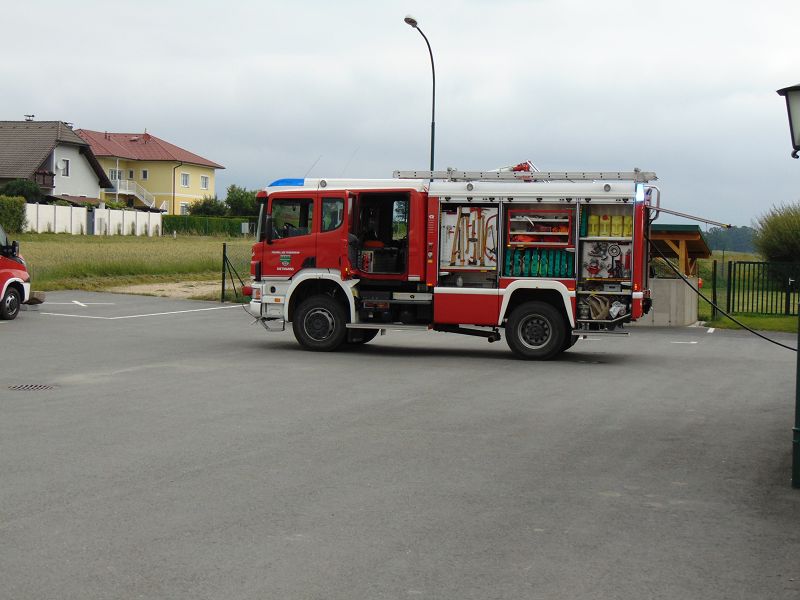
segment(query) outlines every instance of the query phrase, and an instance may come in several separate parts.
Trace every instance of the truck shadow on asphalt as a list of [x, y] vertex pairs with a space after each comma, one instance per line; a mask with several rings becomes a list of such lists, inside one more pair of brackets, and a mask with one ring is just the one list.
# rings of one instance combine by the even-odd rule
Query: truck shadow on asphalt
[[617, 351], [600, 353], [594, 352], [582, 352], [573, 348], [549, 361], [526, 361], [515, 357], [505, 345], [498, 343], [483, 350], [479, 348], [461, 348], [421, 347], [417, 345], [400, 346], [396, 345], [382, 345], [378, 342], [361, 345], [346, 346], [332, 353], [316, 353], [305, 350], [293, 341], [269, 341], [254, 343], [254, 349], [278, 352], [294, 352], [299, 357], [318, 357], [323, 360], [327, 357], [351, 357], [358, 360], [365, 360], [383, 358], [400, 358], [417, 359], [421, 357], [464, 360], [473, 359], [484, 361], [488, 359], [520, 365], [551, 364], [563, 363], [608, 365], [625, 364], [645, 358], [640, 355]]

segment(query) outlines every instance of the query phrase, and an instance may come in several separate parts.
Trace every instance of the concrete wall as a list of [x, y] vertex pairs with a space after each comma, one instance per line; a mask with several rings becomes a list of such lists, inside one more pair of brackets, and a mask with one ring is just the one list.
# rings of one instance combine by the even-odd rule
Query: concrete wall
[[94, 209], [94, 216], [95, 221], [94, 230], [95, 235], [134, 235], [139, 236], [146, 235], [153, 236], [157, 231], [160, 236], [162, 227], [161, 220], [161, 213], [156, 213], [136, 211], [128, 211], [105, 209]]
[[[26, 231], [36, 233], [68, 233], [76, 235], [86, 234], [93, 229], [95, 235], [160, 235], [162, 226], [160, 213], [103, 209], [97, 209], [90, 211], [83, 207], [74, 207], [38, 204], [26, 204], [27, 220]], [[93, 220], [93, 227], [91, 227], [87, 219]]]
[[39, 204], [26, 204], [26, 210], [27, 222], [25, 231], [37, 233], [49, 232], [56, 233], [68, 233], [78, 235], [87, 233], [87, 209], [83, 207], [75, 207]]
[[[650, 278], [650, 284], [651, 296], [653, 300], [653, 306], [649, 313], [632, 325], [651, 326], [684, 326], [693, 324], [697, 322], [698, 304], [698, 297], [695, 292], [680, 279], [668, 279]], [[687, 278], [696, 287], [698, 282], [696, 278]]]

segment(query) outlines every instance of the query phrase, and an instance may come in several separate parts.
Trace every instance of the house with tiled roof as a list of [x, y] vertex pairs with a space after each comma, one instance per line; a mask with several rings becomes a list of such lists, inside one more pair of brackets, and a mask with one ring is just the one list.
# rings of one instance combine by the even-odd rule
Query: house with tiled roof
[[223, 166], [148, 133], [113, 133], [79, 129], [75, 132], [89, 145], [111, 181], [113, 187], [103, 193], [105, 200], [124, 201], [131, 206], [141, 206], [154, 207], [172, 214], [187, 214], [190, 205], [206, 196], [215, 196], [215, 171]]
[[112, 185], [91, 149], [90, 145], [75, 133], [67, 123], [60, 121], [0, 121], [0, 185], [15, 179], [28, 179], [38, 184], [44, 196], [52, 199], [69, 201], [74, 204], [88, 203], [95, 204], [100, 201], [101, 189]]

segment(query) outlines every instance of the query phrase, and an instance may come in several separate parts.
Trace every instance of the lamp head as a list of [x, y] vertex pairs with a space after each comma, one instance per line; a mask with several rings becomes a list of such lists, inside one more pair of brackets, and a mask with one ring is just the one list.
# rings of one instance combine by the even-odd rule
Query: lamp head
[[798, 158], [798, 152], [800, 152], [800, 85], [793, 86], [777, 90], [778, 94], [786, 99], [787, 112], [789, 119], [793, 150], [792, 155], [793, 158]]
[[418, 23], [416, 19], [412, 16], [411, 15], [407, 15], [404, 19], [405, 23], [409, 25], [414, 28], [418, 28]]

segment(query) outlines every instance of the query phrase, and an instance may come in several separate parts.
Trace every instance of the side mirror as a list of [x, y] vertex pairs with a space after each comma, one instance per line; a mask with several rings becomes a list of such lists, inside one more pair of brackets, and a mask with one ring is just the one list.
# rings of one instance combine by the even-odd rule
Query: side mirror
[[11, 255], [14, 257], [18, 256], [19, 252], [19, 245], [18, 241], [12, 241], [11, 246]]
[[267, 214], [265, 220], [265, 240], [267, 244], [271, 244], [273, 240], [273, 218], [271, 214]]

